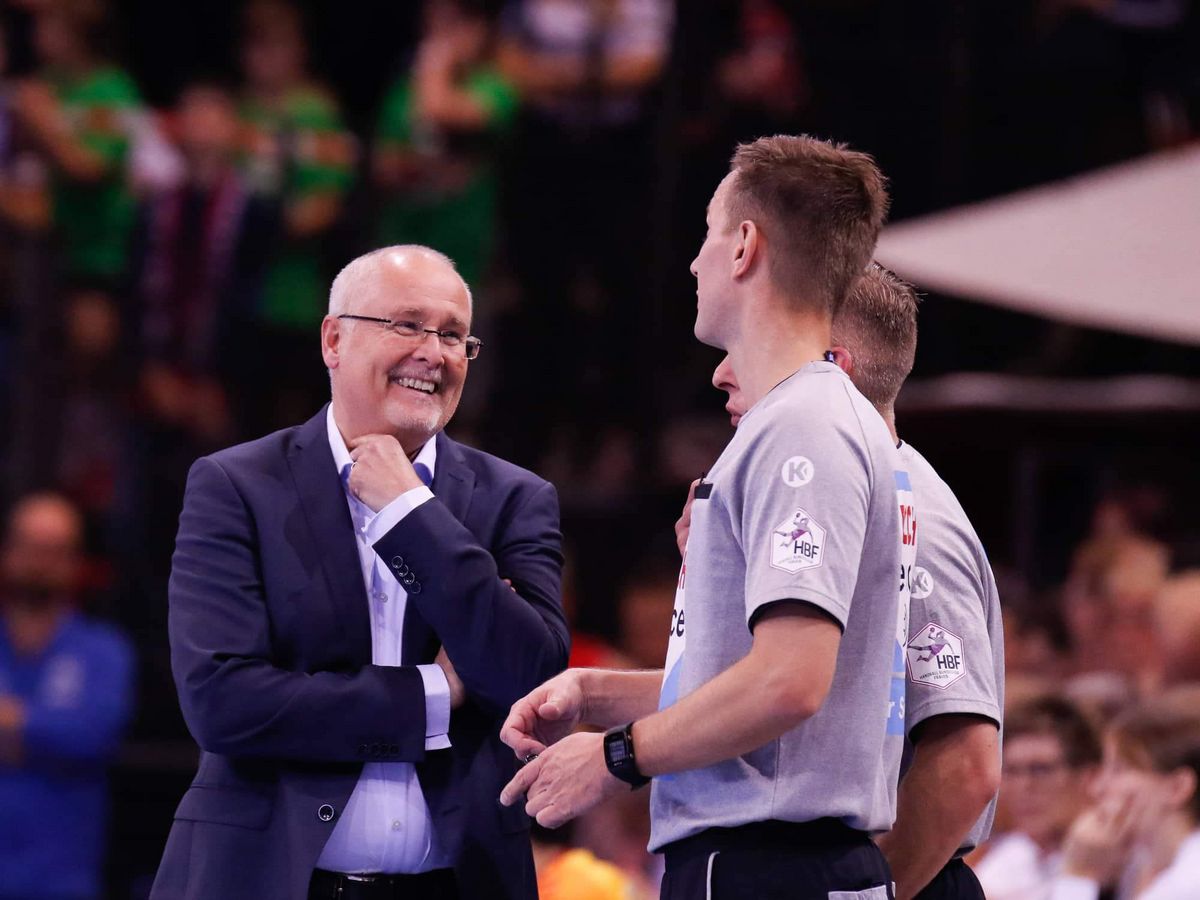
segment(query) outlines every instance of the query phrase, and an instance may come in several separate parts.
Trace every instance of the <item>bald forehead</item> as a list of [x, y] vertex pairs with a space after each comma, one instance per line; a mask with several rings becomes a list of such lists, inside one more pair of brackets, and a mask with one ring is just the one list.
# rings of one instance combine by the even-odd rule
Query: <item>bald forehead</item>
[[401, 312], [404, 301], [413, 303], [447, 299], [463, 309], [460, 318], [465, 326], [471, 318], [472, 299], [469, 289], [449, 258], [430, 248], [412, 245], [385, 248], [371, 252], [354, 260], [340, 272], [331, 288], [329, 314], [334, 315], [347, 313], [388, 316]]
[[366, 259], [367, 265], [374, 264], [380, 275], [412, 280], [449, 278], [455, 281], [461, 281], [449, 260], [441, 254], [428, 248], [416, 246], [391, 248]]
[[451, 263], [443, 256], [425, 248], [413, 247], [389, 250], [363, 258], [361, 277], [364, 281], [375, 281], [390, 288], [436, 292], [449, 295], [460, 294], [465, 298], [467, 293], [465, 285]]

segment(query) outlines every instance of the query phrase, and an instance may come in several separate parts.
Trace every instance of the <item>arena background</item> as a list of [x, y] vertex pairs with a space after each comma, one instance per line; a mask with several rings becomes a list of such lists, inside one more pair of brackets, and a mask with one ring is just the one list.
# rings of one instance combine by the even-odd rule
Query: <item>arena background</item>
[[[736, 142], [772, 132], [810, 132], [873, 153], [892, 182], [892, 222], [903, 228], [927, 216], [1155, 154], [1193, 160], [1200, 118], [1200, 12], [1187, 0], [1004, 0], [890, 3], [867, 0], [715, 0], [703, 3], [617, 2], [654, 64], [616, 100], [580, 89], [565, 108], [528, 99], [502, 127], [427, 153], [458, 154], [494, 176], [499, 193], [476, 283], [477, 332], [486, 343], [450, 432], [553, 479], [561, 494], [575, 629], [595, 656], [651, 666], [662, 657], [676, 560], [671, 529], [689, 481], [707, 467], [731, 433], [709, 375], [720, 355], [693, 340], [694, 286], [687, 266], [703, 236], [704, 208]], [[1009, 626], [1011, 679], [1057, 690], [1102, 667], [1132, 696], [1150, 684], [1200, 677], [1200, 595], [1193, 590], [1183, 618], [1165, 623], [1156, 599], [1178, 574], [1200, 566], [1196, 448], [1200, 443], [1200, 286], [1195, 274], [1200, 218], [1124, 220], [1120, 204], [1105, 211], [1133, 284], [1172, 276], [1183, 293], [1131, 292], [1131, 310], [1175, 309], [1178, 331], [1091, 327], [1088, 252], [1063, 257], [1060, 282], [1076, 286], [1043, 317], [1037, 292], [1013, 304], [904, 267], [905, 253], [882, 259], [924, 293], [916, 370], [899, 403], [899, 430], [937, 466], [971, 515], [996, 569]], [[187, 464], [199, 454], [301, 419], [322, 401], [316, 326], [263, 350], [256, 296], [241, 293], [202, 376], [174, 381], [165, 404], [145, 396], [162, 352], [146, 339], [145, 257], [130, 250], [119, 273], [75, 278], [62, 260], [72, 223], [54, 217], [38, 229], [4, 218], [0, 334], [4, 493], [10, 501], [35, 488], [63, 489], [86, 510], [89, 545], [88, 611], [124, 627], [139, 651], [138, 714], [113, 768], [109, 896], [145, 897], [175, 805], [194, 770], [196, 752], [179, 715], [167, 662], [165, 580]], [[421, 3], [345, 1], [301, 3], [310, 74], [340, 106], [347, 158], [337, 214], [318, 242], [321, 278], [377, 241], [390, 204], [404, 204], [403, 189], [381, 187], [372, 163], [381, 139], [380, 111], [394, 84], [413, 68], [423, 39]], [[187, 4], [130, 1], [86, 4], [100, 53], [130, 73], [168, 159], [181, 92], [198, 80], [239, 96], [246, 4], [224, 0]], [[34, 25], [53, 0], [4, 3], [4, 117], [17, 85], [42, 73]], [[1087, 584], [1132, 583], [1120, 594], [1096, 586], [1083, 602], [1127, 612], [1124, 652], [1107, 654], [1062, 605], [1063, 584], [1095, 575]], [[582, 826], [575, 839], [632, 870], [644, 868], [644, 811], [633, 808]], [[143, 244], [154, 243], [152, 203], [182, 175], [155, 163], [140, 183], [126, 162]], [[471, 3], [499, 33], [480, 53], [493, 53], [523, 4]], [[198, 424], [167, 412], [200, 401], [191, 389], [217, 392], [213, 416]], [[977, 274], [1001, 277], [1016, 264], [999, 243]], [[1146, 250], [1158, 230], [1185, 253], [1163, 259]], [[266, 268], [285, 244], [271, 239], [248, 251]], [[1200, 178], [1180, 178], [1179, 195], [1200, 211]], [[1166, 632], [1183, 627], [1197, 640], [1170, 643]]]

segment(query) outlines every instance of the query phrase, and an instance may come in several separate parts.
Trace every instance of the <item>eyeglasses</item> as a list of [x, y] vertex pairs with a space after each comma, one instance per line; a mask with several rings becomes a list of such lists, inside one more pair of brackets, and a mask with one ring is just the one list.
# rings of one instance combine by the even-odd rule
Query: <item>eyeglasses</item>
[[478, 338], [473, 336], [465, 336], [456, 331], [448, 330], [444, 331], [425, 327], [423, 322], [404, 320], [394, 320], [386, 318], [347, 314], [340, 314], [335, 318], [371, 322], [382, 325], [397, 335], [409, 339], [423, 339], [426, 334], [433, 334], [437, 336], [443, 348], [455, 353], [462, 352], [467, 360], [474, 360], [478, 355], [483, 342]]

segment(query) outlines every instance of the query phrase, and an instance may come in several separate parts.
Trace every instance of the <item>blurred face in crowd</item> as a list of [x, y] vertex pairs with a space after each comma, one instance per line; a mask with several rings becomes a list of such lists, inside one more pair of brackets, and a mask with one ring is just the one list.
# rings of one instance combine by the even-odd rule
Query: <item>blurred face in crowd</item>
[[[401, 336], [382, 324], [336, 318], [336, 313], [326, 317], [322, 327], [323, 358], [330, 371], [335, 416], [344, 436], [351, 439], [368, 433], [394, 434], [408, 453], [414, 452], [449, 422], [459, 403], [468, 368], [464, 345], [446, 348], [435, 334], [424, 334], [419, 338]], [[428, 252], [412, 248], [392, 251], [366, 261], [364, 274], [351, 281], [343, 313], [417, 323], [423, 328], [468, 335], [471, 317], [470, 296], [460, 276], [447, 262]]]
[[254, 19], [247, 32], [242, 49], [242, 63], [245, 76], [249, 83], [258, 90], [273, 91], [284, 89], [303, 75], [305, 60], [305, 49], [299, 23], [289, 11], [266, 3], [262, 8], [256, 10]]
[[223, 162], [231, 158], [236, 148], [239, 127], [235, 105], [231, 97], [217, 87], [197, 86], [188, 89], [180, 99], [177, 112], [178, 137], [180, 148], [190, 164], [194, 165], [212, 162]]
[[485, 18], [465, 10], [456, 0], [432, 0], [426, 5], [425, 20], [426, 37], [445, 41], [453, 48], [454, 58], [460, 62], [476, 60], [483, 54], [488, 39], [488, 26]]
[[1021, 734], [1005, 738], [1003, 765], [1002, 796], [1006, 808], [1011, 815], [1015, 829], [1025, 833], [1042, 847], [1055, 847], [1086, 801], [1091, 772], [1090, 767], [1074, 767], [1069, 763], [1066, 749], [1056, 736], [1049, 734]]
[[1090, 790], [1098, 804], [1116, 814], [1134, 815], [1133, 828], [1137, 839], [1146, 840], [1160, 827], [1164, 819], [1173, 814], [1187, 809], [1197, 788], [1195, 772], [1185, 767], [1169, 772], [1156, 771], [1144, 749], [1121, 742], [1111, 731], [1104, 739], [1102, 764]]
[[119, 343], [121, 326], [119, 313], [111, 297], [103, 291], [92, 289], [81, 289], [73, 292], [68, 301], [68, 312], [65, 318], [67, 341], [73, 356], [94, 364], [108, 364]]
[[48, 10], [38, 15], [35, 20], [34, 43], [37, 55], [43, 64], [52, 67], [69, 67], [80, 63], [86, 56], [86, 44], [75, 21], [65, 13]]
[[730, 417], [731, 425], [736, 428], [747, 410], [747, 406], [727, 355], [718, 365], [714, 371], [712, 378], [712, 383], [717, 389], [726, 393], [727, 397], [725, 408]]
[[728, 196], [734, 176], [731, 172], [719, 184], [709, 203], [706, 220], [708, 227], [705, 239], [689, 269], [697, 280], [697, 316], [694, 330], [697, 339], [708, 345], [726, 348], [733, 333], [735, 309], [732, 300], [732, 292], [735, 260], [738, 249], [738, 234], [730, 221], [728, 207]]
[[82, 525], [77, 511], [64, 499], [51, 495], [37, 495], [24, 500], [12, 511], [0, 561], [3, 575], [4, 597], [7, 603], [36, 607], [68, 596], [76, 589], [81, 565]]

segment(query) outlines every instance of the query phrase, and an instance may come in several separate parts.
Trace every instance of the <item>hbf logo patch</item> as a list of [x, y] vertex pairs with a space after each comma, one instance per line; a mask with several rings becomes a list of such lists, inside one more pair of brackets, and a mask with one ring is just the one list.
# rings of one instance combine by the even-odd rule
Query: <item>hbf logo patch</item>
[[775, 527], [771, 536], [771, 566], [792, 573], [821, 566], [826, 530], [802, 508], [798, 508], [794, 515], [784, 520]]
[[935, 622], [929, 622], [908, 641], [906, 652], [909, 679], [915, 683], [925, 684], [943, 689], [961, 678], [966, 674], [962, 637], [947, 630]]

